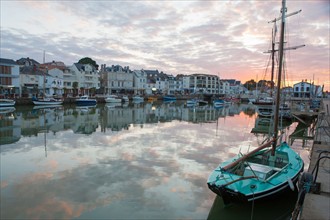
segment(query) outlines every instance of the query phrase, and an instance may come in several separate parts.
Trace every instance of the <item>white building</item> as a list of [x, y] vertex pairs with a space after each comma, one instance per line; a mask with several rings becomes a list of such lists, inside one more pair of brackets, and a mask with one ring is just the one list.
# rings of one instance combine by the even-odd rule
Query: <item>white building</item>
[[123, 68], [122, 66], [118, 65], [113, 65], [110, 67], [106, 67], [104, 66], [102, 71], [104, 72], [105, 76], [104, 80], [106, 81], [104, 82], [105, 88], [105, 93], [108, 94], [120, 94], [120, 93], [124, 94], [133, 93], [133, 88], [134, 76], [133, 71], [130, 70], [128, 66]]
[[52, 68], [54, 69], [48, 70], [48, 75], [52, 77], [49, 82], [50, 93], [48, 94], [54, 94], [58, 96], [59, 96], [63, 95], [64, 91], [63, 88], [64, 82], [63, 75], [63, 71], [59, 69], [56, 68]]
[[67, 89], [77, 90], [79, 91], [74, 91], [74, 93], [78, 92], [79, 95], [94, 95], [95, 91], [95, 90], [100, 88], [100, 85], [99, 74], [95, 67], [89, 64], [84, 64], [74, 63], [72, 66], [68, 67], [68, 70], [64, 71], [64, 87]]
[[182, 77], [176, 77], [172, 75], [167, 75], [168, 89], [167, 88], [168, 94], [173, 94], [182, 93], [183, 91], [182, 81]]
[[322, 97], [323, 91], [323, 87], [309, 83], [305, 81], [303, 81], [293, 85], [293, 97], [298, 98], [309, 98], [318, 97]]
[[47, 89], [47, 93], [45, 94], [61, 96], [64, 94], [64, 70], [67, 69], [64, 63], [62, 62], [58, 62], [52, 61], [52, 62], [40, 64], [39, 67], [45, 70], [46, 74], [46, 80], [45, 85]]
[[133, 71], [134, 77], [133, 87], [134, 89], [134, 94], [142, 95], [145, 94], [152, 94], [152, 89], [148, 87], [147, 86], [147, 75], [143, 69], [141, 70], [135, 70]]
[[156, 91], [159, 93], [165, 94], [169, 94], [169, 88], [168, 84], [167, 75], [162, 72], [160, 72], [157, 70], [144, 70], [145, 74], [146, 72], [147, 82], [146, 90], [151, 91]]
[[229, 94], [230, 94], [230, 83], [226, 80], [220, 80], [220, 89], [219, 93], [222, 95], [226, 95], [225, 96]]
[[[187, 76], [188, 77], [189, 77], [189, 88], [190, 93], [195, 93], [214, 94], [219, 94], [220, 85], [220, 81], [219, 77], [215, 75], [201, 74], [194, 74]], [[186, 86], [187, 82], [186, 76], [185, 77], [183, 84], [184, 85]], [[186, 89], [188, 88], [184, 88], [182, 89]]]
[[3, 98], [8, 97], [13, 98], [17, 95], [21, 95], [20, 85], [19, 70], [19, 66], [14, 60], [8, 59], [0, 58], [0, 98], [2, 97]]

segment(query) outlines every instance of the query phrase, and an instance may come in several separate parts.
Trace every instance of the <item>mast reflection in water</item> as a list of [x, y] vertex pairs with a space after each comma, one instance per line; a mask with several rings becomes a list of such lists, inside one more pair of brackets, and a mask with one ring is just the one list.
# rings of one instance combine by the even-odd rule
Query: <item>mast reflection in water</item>
[[[215, 195], [207, 187], [206, 181], [210, 170], [239, 151], [244, 153], [256, 146], [258, 141], [255, 135], [250, 132], [254, 125], [255, 117], [255, 108], [250, 105], [232, 105], [218, 109], [208, 106], [188, 108], [181, 102], [164, 104], [160, 102], [124, 106], [102, 105], [89, 107], [63, 106], [41, 109], [33, 109], [33, 107], [17, 107], [13, 111], [0, 113], [1, 175], [1, 218], [6, 219], [20, 218], [35, 219], [45, 218], [54, 219], [70, 219], [75, 218], [104, 219], [205, 219], [211, 216]], [[297, 149], [307, 157], [307, 149]], [[263, 212], [255, 206], [256, 215]], [[228, 215], [229, 209], [222, 212]], [[266, 209], [272, 209], [271, 205]], [[252, 207], [246, 207], [247, 211]]]

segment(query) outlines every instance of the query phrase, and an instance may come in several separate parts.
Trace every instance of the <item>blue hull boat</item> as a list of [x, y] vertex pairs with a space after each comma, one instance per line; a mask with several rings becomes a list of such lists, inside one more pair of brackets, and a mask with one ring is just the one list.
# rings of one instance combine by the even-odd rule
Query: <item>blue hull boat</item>
[[76, 105], [83, 106], [89, 105], [87, 106], [95, 105], [97, 104], [97, 100], [96, 99], [92, 99], [87, 96], [81, 96], [80, 98], [75, 101]]
[[175, 101], [178, 99], [174, 96], [172, 95], [168, 95], [163, 97], [163, 101]]

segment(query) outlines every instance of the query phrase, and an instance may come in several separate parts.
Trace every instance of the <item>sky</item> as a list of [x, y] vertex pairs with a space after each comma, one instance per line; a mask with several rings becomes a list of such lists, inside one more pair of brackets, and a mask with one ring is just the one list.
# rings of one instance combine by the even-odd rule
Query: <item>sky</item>
[[[175, 0], [171, 1], [145, 1], [141, 0], [125, 1], [86, 1], [72, 0], [50, 1], [0, 0], [0, 22], [1, 26], [0, 57], [14, 60], [29, 57], [39, 62], [61, 61], [69, 66], [85, 57], [90, 57], [98, 64], [129, 66], [130, 70], [158, 70], [171, 75], [197, 73], [217, 75], [222, 79], [233, 79], [240, 80], [244, 83], [249, 80], [270, 80], [270, 53], [264, 53], [271, 49], [271, 37], [274, 24], [268, 22], [280, 16], [281, 0], [240, 1], [236, 0], [204, 1]], [[324, 90], [330, 91], [329, 25], [330, 21], [330, 2], [326, 0], [287, 0], [288, 14], [302, 9], [302, 13], [286, 18], [286, 47], [306, 45], [298, 50], [285, 50], [285, 67], [284, 86], [290, 86], [302, 80], [324, 86]], [[278, 36], [281, 24], [277, 22]]]

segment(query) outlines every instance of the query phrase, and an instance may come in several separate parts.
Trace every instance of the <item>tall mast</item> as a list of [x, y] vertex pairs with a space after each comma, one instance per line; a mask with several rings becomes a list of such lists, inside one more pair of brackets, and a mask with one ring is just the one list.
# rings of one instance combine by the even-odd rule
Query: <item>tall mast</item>
[[[279, 51], [277, 50], [279, 49], [275, 49], [275, 46], [276, 42], [275, 42], [277, 30], [276, 25], [276, 21], [281, 20], [283, 20], [283, 15], [280, 17], [275, 19], [268, 22], [269, 23], [274, 22], [274, 27], [272, 30], [272, 49], [265, 52], [266, 53], [271, 53], [272, 62], [271, 77], [271, 91], [270, 93], [271, 97], [274, 89], [273, 79], [274, 81], [274, 74], [275, 62], [274, 60], [275, 56], [275, 52]], [[286, 50], [294, 50], [304, 46], [306, 45], [302, 45], [290, 47], [284, 48], [284, 41], [283, 43], [283, 51]], [[303, 10], [299, 10], [289, 14], [285, 14], [284, 17], [285, 18], [295, 15], [301, 12]]]
[[283, 48], [284, 42], [285, 22], [285, 14], [287, 10], [285, 0], [282, 0], [282, 5], [281, 14], [282, 12], [281, 27], [280, 37], [279, 48], [279, 66], [278, 73], [277, 86], [276, 101], [274, 119], [274, 138], [275, 140], [272, 146], [272, 156], [273, 154], [274, 156], [277, 143], [278, 131], [279, 114], [280, 96], [281, 82], [281, 78], [283, 66]]
[[274, 83], [273, 85], [274, 77], [274, 69], [275, 61], [274, 63], [275, 47], [275, 40], [276, 30], [274, 34], [274, 30], [276, 27], [276, 21], [274, 24], [274, 29], [272, 29], [272, 47], [271, 54], [272, 62], [271, 77], [271, 89], [270, 94], [271, 98], [273, 95]]

